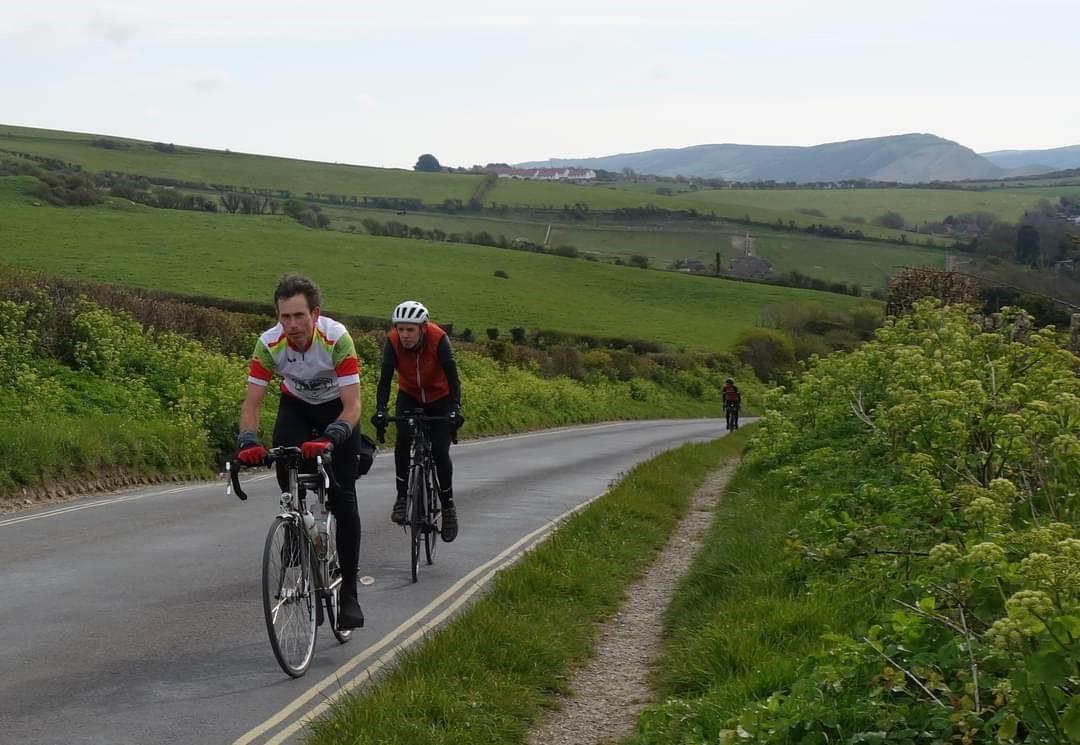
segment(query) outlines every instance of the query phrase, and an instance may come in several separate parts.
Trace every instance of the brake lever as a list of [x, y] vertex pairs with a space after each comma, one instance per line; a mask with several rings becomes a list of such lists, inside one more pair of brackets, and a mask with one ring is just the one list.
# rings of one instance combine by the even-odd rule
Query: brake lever
[[241, 487], [239, 479], [238, 469], [233, 467], [233, 461], [226, 461], [226, 471], [230, 477], [226, 487], [226, 495], [230, 495], [234, 492], [241, 501], [246, 501], [248, 497]]
[[325, 467], [324, 466], [324, 459], [322, 455], [318, 455], [316, 458], [317, 467], [319, 472], [323, 479], [325, 489], [329, 490], [330, 486], [330, 476]]

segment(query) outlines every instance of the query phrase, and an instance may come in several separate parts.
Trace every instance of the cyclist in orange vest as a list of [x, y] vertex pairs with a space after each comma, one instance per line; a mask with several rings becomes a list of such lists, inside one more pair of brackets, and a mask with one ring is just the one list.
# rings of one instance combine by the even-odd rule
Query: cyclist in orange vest
[[[430, 321], [427, 308], [420, 302], [408, 300], [398, 305], [392, 313], [393, 329], [387, 334], [376, 398], [376, 412], [370, 421], [378, 429], [385, 429], [388, 418], [387, 410], [391, 380], [396, 370], [398, 379], [396, 410], [398, 417], [408, 410], [423, 409], [429, 416], [448, 416], [450, 421], [430, 423], [429, 429], [442, 507], [442, 540], [452, 542], [458, 534], [458, 522], [452, 489], [452, 466], [449, 449], [454, 432], [465, 422], [460, 413], [460, 381], [449, 337], [441, 327]], [[395, 447], [396, 496], [391, 515], [392, 522], [405, 523], [406, 498], [412, 429], [405, 423], [398, 423]]]
[[730, 378], [726, 380], [722, 390], [722, 397], [724, 402], [725, 412], [730, 423], [733, 416], [734, 419], [734, 428], [738, 428], [738, 416], [741, 405], [741, 393], [734, 383], [734, 380]]

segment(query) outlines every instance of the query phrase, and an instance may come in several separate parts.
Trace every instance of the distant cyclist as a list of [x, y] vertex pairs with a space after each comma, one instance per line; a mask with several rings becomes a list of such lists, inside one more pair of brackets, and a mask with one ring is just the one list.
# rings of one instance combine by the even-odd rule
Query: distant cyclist
[[[330, 493], [329, 507], [337, 522], [337, 543], [341, 560], [342, 580], [338, 623], [341, 628], [363, 627], [365, 620], [357, 599], [356, 579], [359, 555], [360, 527], [356, 498], [358, 435], [355, 428], [360, 416], [359, 364], [353, 340], [344, 325], [320, 314], [321, 294], [316, 284], [303, 275], [287, 274], [280, 281], [273, 295], [279, 323], [259, 336], [249, 367], [247, 392], [240, 415], [237, 459], [248, 466], [262, 465], [269, 451], [258, 440], [260, 413], [267, 386], [275, 373], [282, 377], [280, 401], [273, 433], [273, 446], [300, 446], [304, 457], [312, 459], [333, 447], [332, 467], [336, 482]], [[281, 491], [289, 491], [287, 471], [279, 465], [277, 476]], [[322, 434], [313, 439], [313, 431]]]
[[722, 390], [722, 396], [728, 429], [738, 429], [738, 424], [739, 412], [741, 405], [741, 393], [735, 384], [733, 379], [726, 380]]
[[[411, 410], [421, 409], [429, 416], [447, 416], [450, 421], [429, 423], [429, 429], [442, 509], [442, 540], [452, 542], [458, 534], [458, 522], [452, 487], [452, 465], [449, 450], [454, 431], [464, 423], [460, 410], [460, 381], [449, 337], [441, 327], [430, 321], [427, 308], [420, 302], [408, 300], [399, 304], [392, 313], [392, 329], [387, 336], [376, 398], [376, 412], [370, 421], [379, 430], [385, 429], [388, 422], [387, 408], [392, 378], [396, 370], [398, 378], [398, 391], [396, 401], [396, 416]], [[406, 423], [398, 423], [395, 445], [396, 496], [391, 515], [392, 522], [403, 524], [406, 520], [406, 506], [412, 430]]]

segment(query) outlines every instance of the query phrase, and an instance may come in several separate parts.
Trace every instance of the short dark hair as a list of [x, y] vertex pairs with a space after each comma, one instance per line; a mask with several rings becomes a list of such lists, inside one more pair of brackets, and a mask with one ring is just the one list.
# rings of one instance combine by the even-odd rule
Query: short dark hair
[[312, 280], [304, 275], [293, 273], [288, 273], [281, 278], [274, 294], [275, 311], [277, 310], [279, 301], [302, 293], [307, 301], [309, 311], [321, 306], [322, 302], [320, 289]]

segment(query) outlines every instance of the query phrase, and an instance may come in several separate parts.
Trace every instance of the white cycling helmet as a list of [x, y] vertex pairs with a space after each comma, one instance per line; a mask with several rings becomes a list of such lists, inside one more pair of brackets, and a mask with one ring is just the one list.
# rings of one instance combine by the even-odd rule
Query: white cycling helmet
[[427, 308], [420, 302], [411, 300], [407, 300], [399, 304], [394, 310], [392, 316], [392, 324], [403, 323], [422, 324], [426, 322], [429, 316]]

